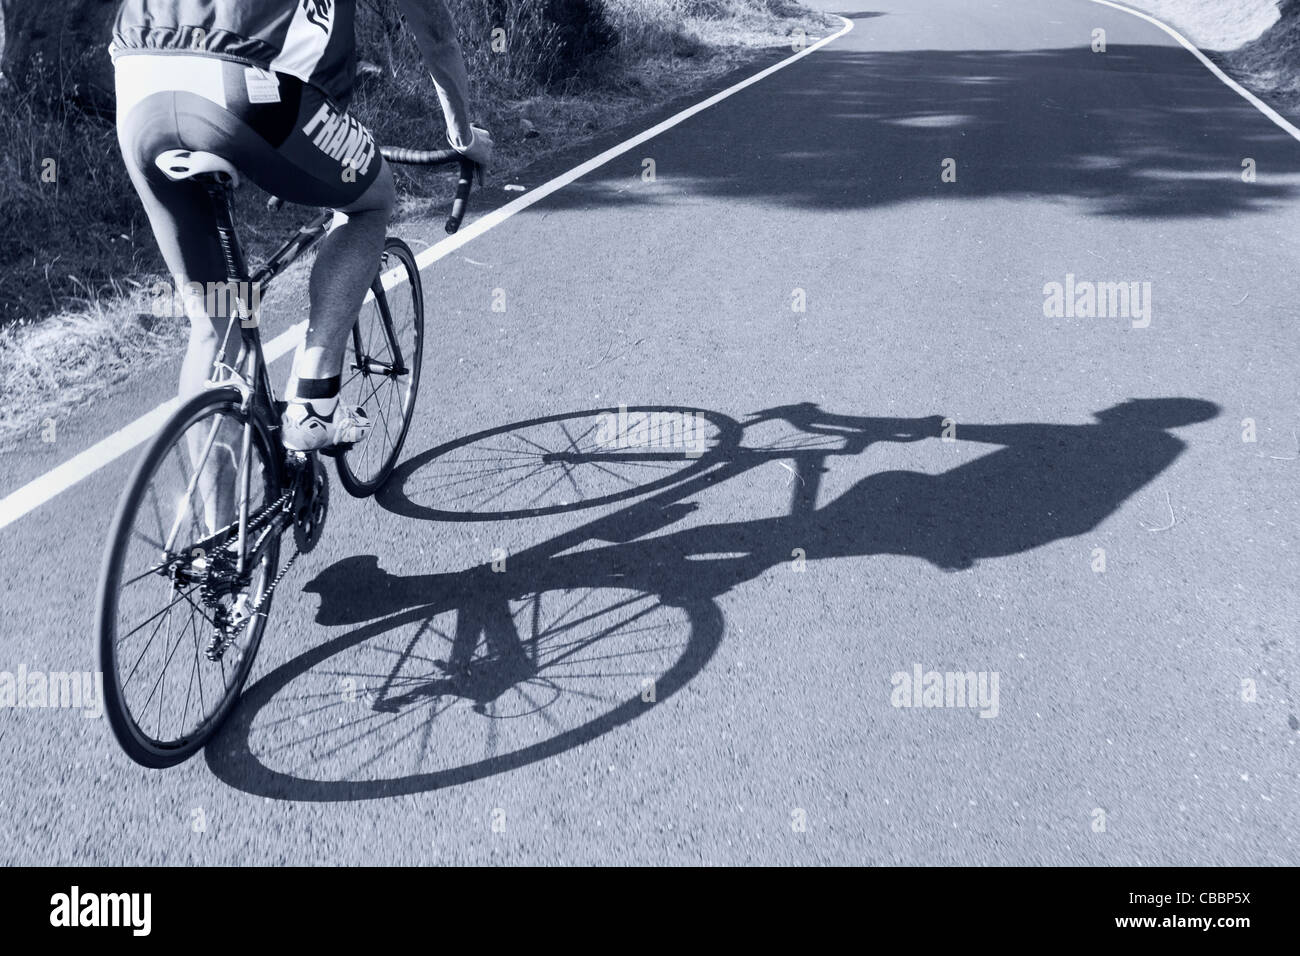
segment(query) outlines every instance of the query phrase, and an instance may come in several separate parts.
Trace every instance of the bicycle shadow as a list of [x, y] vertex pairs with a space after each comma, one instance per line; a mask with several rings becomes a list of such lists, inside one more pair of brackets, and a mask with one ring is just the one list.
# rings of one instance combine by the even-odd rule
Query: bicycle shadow
[[[393, 574], [373, 556], [347, 558], [322, 571], [305, 589], [322, 597], [316, 623], [353, 629], [273, 670], [254, 685], [205, 754], [212, 772], [231, 785], [259, 795], [298, 800], [345, 801], [414, 793], [474, 781], [563, 753], [636, 718], [683, 688], [712, 658], [726, 630], [716, 599], [802, 553], [807, 561], [889, 555], [915, 557], [950, 572], [1089, 532], [1173, 463], [1187, 446], [1172, 430], [1214, 418], [1219, 406], [1196, 398], [1133, 400], [1096, 413], [1093, 424], [958, 424], [956, 439], [1000, 447], [940, 474], [893, 470], [869, 475], [820, 508], [816, 496], [828, 456], [857, 456], [877, 442], [940, 438], [939, 418], [904, 420], [828, 414], [810, 403], [765, 410], [750, 417], [744, 428], [776, 420], [817, 441], [836, 436], [838, 447], [733, 448], [701, 474], [511, 556], [502, 574], [485, 565], [454, 572]], [[696, 510], [689, 498], [777, 455], [796, 462], [798, 477], [788, 515], [673, 528]], [[442, 753], [470, 753], [479, 746], [482, 754], [429, 770]]]

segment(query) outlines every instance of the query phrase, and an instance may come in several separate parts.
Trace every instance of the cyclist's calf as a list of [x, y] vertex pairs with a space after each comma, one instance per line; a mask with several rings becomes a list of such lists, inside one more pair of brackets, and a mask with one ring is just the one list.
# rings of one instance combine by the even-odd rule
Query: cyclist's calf
[[238, 320], [239, 311], [220, 307], [216, 297], [208, 295], [199, 285], [178, 279], [177, 283], [178, 295], [190, 324], [189, 340], [179, 379], [179, 394], [184, 398], [201, 391], [204, 383], [209, 377], [221, 343], [225, 340], [225, 349], [221, 360], [228, 365], [234, 366], [241, 343], [238, 328], [227, 330], [229, 323]]
[[323, 240], [309, 281], [310, 321], [304, 347], [294, 362], [294, 379], [327, 379], [339, 374], [346, 341], [371, 282], [383, 248], [387, 227], [396, 199], [391, 169], [384, 161], [375, 180], [360, 198], [342, 209], [329, 236]]

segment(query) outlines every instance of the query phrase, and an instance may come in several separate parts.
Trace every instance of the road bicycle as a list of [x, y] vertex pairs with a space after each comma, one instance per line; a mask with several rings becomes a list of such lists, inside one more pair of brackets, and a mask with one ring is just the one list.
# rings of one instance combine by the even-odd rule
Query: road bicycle
[[[223, 157], [198, 151], [168, 150], [156, 162], [170, 178], [198, 181], [211, 196], [233, 304], [211, 377], [201, 393], [182, 403], [152, 439], [128, 480], [110, 527], [99, 583], [96, 618], [99, 664], [105, 678], [105, 707], [113, 733], [125, 752], [141, 765], [159, 769], [185, 761], [212, 737], [237, 702], [263, 635], [273, 594], [299, 554], [310, 551], [320, 539], [328, 512], [329, 482], [320, 454], [288, 451], [282, 444], [279, 423], [283, 406], [270, 383], [260, 337], [260, 317], [254, 307], [269, 284], [328, 234], [334, 214], [326, 210], [302, 226], [250, 276], [233, 222], [232, 196], [239, 183], [239, 172]], [[411, 422], [420, 381], [424, 333], [423, 294], [416, 257], [402, 240], [389, 236], [345, 353], [341, 401], [365, 406], [376, 424], [366, 441], [332, 450], [340, 483], [354, 497], [372, 496], [387, 480], [397, 462]], [[382, 149], [389, 162], [458, 170], [458, 183], [445, 231], [455, 233], [464, 216], [476, 166], [453, 150]], [[223, 361], [234, 328], [241, 338], [233, 364]], [[291, 533], [294, 553], [281, 565], [281, 539]]]

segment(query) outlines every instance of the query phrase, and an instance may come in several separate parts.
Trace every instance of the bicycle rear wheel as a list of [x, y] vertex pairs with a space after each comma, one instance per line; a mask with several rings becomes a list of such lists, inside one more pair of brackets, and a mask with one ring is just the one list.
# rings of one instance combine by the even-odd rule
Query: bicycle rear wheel
[[[181, 406], [153, 440], [131, 475], [111, 526], [99, 582], [97, 620], [99, 665], [105, 679], [105, 708], [113, 733], [128, 756], [144, 766], [162, 768], [184, 761], [206, 743], [232, 709], [251, 668], [266, 623], [265, 606], [260, 605], [278, 567], [279, 535], [272, 518], [284, 504], [277, 448], [259, 420], [241, 412], [239, 394], [231, 388], [204, 392]], [[239, 491], [244, 474], [250, 477], [245, 538], [248, 552], [257, 556], [239, 571]], [[242, 450], [246, 427], [250, 428], [247, 458]]]
[[424, 325], [422, 288], [415, 257], [405, 243], [391, 236], [386, 242], [379, 275], [372, 286], [372, 295], [363, 305], [344, 357], [340, 401], [365, 407], [374, 424], [368, 438], [339, 452], [336, 458], [339, 479], [347, 491], [358, 498], [373, 495], [389, 477], [398, 460], [413, 414], [421, 372]]

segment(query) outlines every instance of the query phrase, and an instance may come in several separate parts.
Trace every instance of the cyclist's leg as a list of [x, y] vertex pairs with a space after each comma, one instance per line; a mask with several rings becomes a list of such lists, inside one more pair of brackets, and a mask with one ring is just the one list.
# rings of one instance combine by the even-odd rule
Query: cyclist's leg
[[[216, 231], [212, 201], [200, 183], [170, 180], [158, 169], [153, 159], [164, 150], [189, 146], [180, 133], [178, 120], [177, 61], [162, 56], [122, 56], [117, 62], [117, 131], [124, 162], [144, 208], [177, 292], [172, 301], [182, 305], [191, 326], [177, 390], [183, 399], [198, 392], [209, 375], [230, 316], [208, 315], [203, 291], [226, 279], [225, 265]], [[189, 434], [191, 464], [200, 474], [196, 490], [208, 532], [231, 524], [235, 513], [236, 491], [233, 471], [240, 435], [233, 421], [213, 435], [210, 447], [206, 435]], [[205, 63], [196, 68], [178, 70], [187, 89], [211, 96], [219, 96], [221, 72]], [[239, 345], [239, 335], [230, 335], [224, 360], [233, 364]], [[187, 501], [178, 505], [189, 510], [197, 505]]]
[[281, 76], [280, 86], [294, 93], [294, 120], [276, 139], [276, 161], [257, 164], [248, 174], [265, 190], [293, 202], [326, 206], [338, 211], [333, 229], [320, 245], [310, 282], [310, 321], [304, 343], [297, 353], [286, 397], [290, 405], [284, 420], [283, 439], [288, 447], [306, 449], [337, 441], [358, 441], [370, 428], [362, 409], [336, 409], [344, 349], [366, 293], [376, 274], [395, 197], [392, 175], [367, 128], [326, 98], [319, 89]]
[[[203, 186], [195, 181], [172, 181], [155, 166], [154, 158], [165, 149], [187, 148], [178, 119], [178, 79], [183, 80], [183, 90], [221, 96], [221, 75], [218, 61], [186, 56], [180, 65], [176, 58], [144, 55], [121, 56], [116, 63], [118, 140], [127, 170], [143, 205], [167, 267], [176, 285], [176, 302], [182, 306], [190, 322], [189, 342], [180, 377], [179, 394], [185, 398], [200, 390], [209, 373], [219, 345], [225, 335], [228, 317], [207, 314], [203, 290], [223, 281], [227, 275], [215, 227], [211, 200]], [[233, 361], [239, 345], [238, 336], [232, 335], [227, 347], [227, 361]]]
[[337, 211], [331, 232], [322, 242], [311, 276], [310, 287], [311, 318], [303, 349], [296, 358], [293, 374], [295, 379], [327, 378], [339, 374], [347, 339], [365, 295], [374, 278], [395, 199], [395, 188], [389, 167], [384, 162], [373, 184], [359, 200]]
[[353, 442], [363, 439], [372, 427], [363, 407], [339, 408], [338, 399], [342, 381], [342, 363], [347, 341], [365, 295], [374, 278], [395, 196], [391, 173], [381, 159], [380, 174], [360, 199], [337, 211], [331, 232], [321, 243], [309, 282], [310, 320], [304, 341], [295, 355], [292, 373], [286, 392], [287, 407], [283, 420], [283, 435], [287, 447], [305, 450], [339, 442]]

